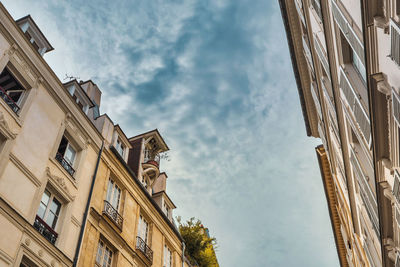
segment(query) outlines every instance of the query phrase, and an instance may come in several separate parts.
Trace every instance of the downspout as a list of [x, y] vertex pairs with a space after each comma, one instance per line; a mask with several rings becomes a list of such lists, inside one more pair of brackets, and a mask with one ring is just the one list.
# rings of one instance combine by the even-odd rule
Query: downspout
[[88, 198], [85, 209], [85, 212], [83, 218], [83, 222], [80, 231], [74, 259], [73, 263], [73, 267], [76, 267], [78, 262], [79, 254], [83, 237], [84, 231], [86, 224], [89, 209], [92, 195], [99, 165], [104, 145], [104, 141], [102, 141], [102, 143], [98, 156], [92, 180]]
[[185, 244], [186, 243], [182, 242], [182, 267], [184, 267], [185, 258], [184, 253], [185, 255]]

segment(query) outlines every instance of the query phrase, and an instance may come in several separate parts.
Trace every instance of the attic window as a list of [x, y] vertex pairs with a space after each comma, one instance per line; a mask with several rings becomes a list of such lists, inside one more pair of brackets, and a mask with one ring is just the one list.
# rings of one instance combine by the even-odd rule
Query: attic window
[[35, 50], [38, 50], [36, 51], [40, 52], [39, 49], [39, 47], [37, 43], [36, 43], [34, 38], [30, 35], [28, 31], [27, 31], [24, 33], [27, 38], [32, 45], [34, 46]]

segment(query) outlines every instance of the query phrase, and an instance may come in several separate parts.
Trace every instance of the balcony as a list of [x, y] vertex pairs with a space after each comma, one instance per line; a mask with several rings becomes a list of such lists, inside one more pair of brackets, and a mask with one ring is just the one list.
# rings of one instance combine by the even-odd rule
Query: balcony
[[2, 98], [8, 106], [12, 109], [14, 113], [18, 114], [20, 108], [14, 101], [1, 86], [0, 89], [0, 98]]
[[143, 239], [141, 237], [137, 236], [136, 250], [137, 249], [150, 261], [151, 265], [153, 261], [153, 252]]
[[103, 214], [104, 214], [114, 222], [121, 231], [122, 229], [123, 219], [122, 217], [114, 207], [109, 202], [105, 200], [104, 203], [104, 207]]
[[58, 235], [49, 225], [38, 216], [36, 216], [35, 220], [34, 225], [33, 225], [35, 229], [51, 243], [54, 245], [57, 239]]
[[144, 163], [146, 164], [150, 164], [158, 168], [159, 168], [160, 164], [160, 154], [158, 154], [154, 155], [151, 151], [146, 149], [144, 155]]
[[64, 158], [62, 154], [58, 153], [57, 153], [55, 158], [67, 172], [72, 176], [74, 175], [75, 171], [68, 161]]
[[344, 97], [357, 123], [364, 138], [368, 145], [370, 144], [371, 138], [370, 122], [369, 117], [363, 106], [360, 101], [360, 97], [358, 93], [356, 93], [343, 69], [341, 67], [340, 72], [340, 87]]

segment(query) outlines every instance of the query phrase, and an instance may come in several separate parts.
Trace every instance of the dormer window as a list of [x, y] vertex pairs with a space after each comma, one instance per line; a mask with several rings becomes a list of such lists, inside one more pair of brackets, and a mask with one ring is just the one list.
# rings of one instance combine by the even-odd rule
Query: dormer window
[[[82, 92], [77, 90], [75, 84], [71, 84], [73, 85], [68, 86], [67, 90], [81, 110], [86, 114], [89, 109], [89, 104], [85, 103], [83, 99], [84, 97]], [[85, 101], [88, 102], [88, 100]]]
[[124, 157], [125, 147], [120, 139], [118, 138], [116, 142], [116, 149], [121, 156]]
[[164, 200], [163, 207], [163, 211], [168, 218], [169, 218], [170, 213], [170, 209], [165, 201]]
[[42, 56], [47, 52], [52, 50], [54, 49], [45, 37], [29, 14], [28, 16], [22, 18], [16, 21], [16, 22], [23, 32], [28, 41], [32, 46], [34, 50], [35, 50]]

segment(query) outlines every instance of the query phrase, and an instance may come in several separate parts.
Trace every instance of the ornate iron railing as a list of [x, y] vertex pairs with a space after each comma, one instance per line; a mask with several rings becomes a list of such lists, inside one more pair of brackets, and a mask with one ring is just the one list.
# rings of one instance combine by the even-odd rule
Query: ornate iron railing
[[152, 263], [153, 261], [153, 252], [143, 239], [141, 237], [137, 236], [136, 249], [140, 250], [148, 260]]
[[107, 215], [118, 227], [120, 229], [122, 229], [123, 219], [122, 217], [114, 207], [106, 200], [104, 200], [104, 208], [103, 213]]
[[58, 235], [45, 221], [38, 216], [36, 216], [34, 224], [34, 228], [47, 239], [47, 240], [53, 244], [56, 242]]
[[74, 175], [75, 171], [71, 165], [69, 163], [63, 156], [62, 154], [58, 153], [57, 152], [55, 159], [56, 157], [56, 159], [68, 173], [72, 176]]
[[156, 154], [154, 157], [153, 154], [150, 150], [146, 149], [144, 152], [144, 163], [149, 163], [154, 165], [159, 168], [160, 164], [160, 154]]
[[2, 98], [14, 112], [15, 113], [17, 114], [20, 109], [20, 108], [14, 101], [1, 86], [0, 89], [0, 98]]

